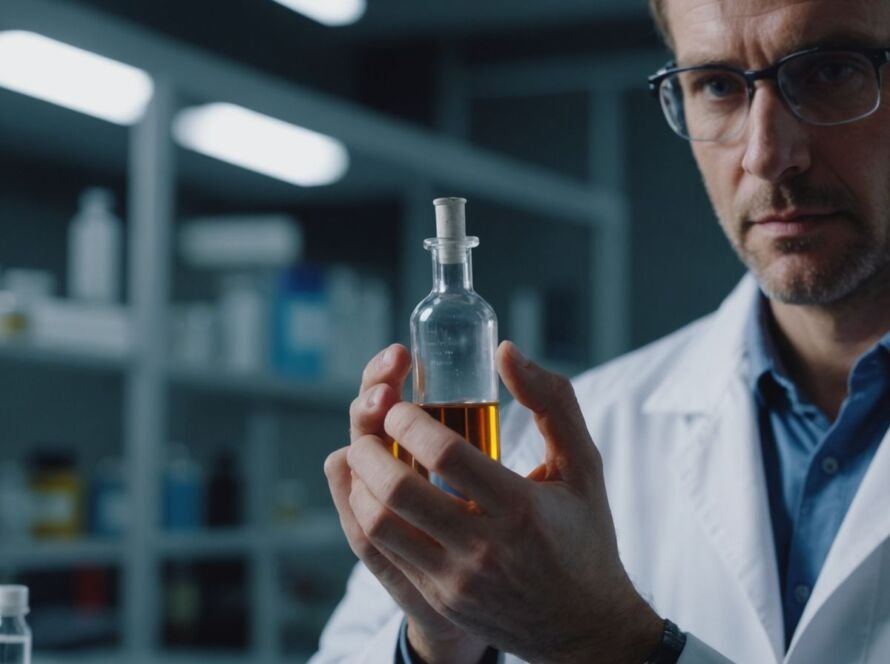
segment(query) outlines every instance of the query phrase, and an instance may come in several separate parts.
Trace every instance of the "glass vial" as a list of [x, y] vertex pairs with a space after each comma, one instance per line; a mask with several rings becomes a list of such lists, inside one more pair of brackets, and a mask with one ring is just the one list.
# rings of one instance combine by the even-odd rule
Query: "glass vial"
[[[410, 318], [411, 347], [413, 364], [413, 401], [434, 417], [448, 426], [493, 460], [500, 460], [498, 405], [498, 379], [495, 367], [495, 353], [497, 345], [497, 317], [492, 307], [473, 290], [471, 250], [479, 244], [478, 238], [466, 235], [465, 208], [466, 200], [462, 198], [440, 198], [435, 200], [437, 236], [424, 241], [424, 248], [431, 252], [433, 272], [433, 289], [418, 305]], [[429, 478], [431, 482], [450, 492], [455, 493], [441, 478], [420, 466], [407, 451], [394, 442], [393, 453]]]
[[0, 585], [0, 664], [31, 664], [31, 632], [24, 617], [29, 613], [28, 587], [19, 585]]

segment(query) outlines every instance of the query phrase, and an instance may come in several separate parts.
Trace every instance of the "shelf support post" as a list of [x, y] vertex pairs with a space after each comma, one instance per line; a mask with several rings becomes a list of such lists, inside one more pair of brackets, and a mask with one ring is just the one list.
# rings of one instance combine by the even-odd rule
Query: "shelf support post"
[[167, 305], [170, 275], [170, 237], [174, 206], [174, 151], [170, 131], [174, 102], [174, 93], [170, 82], [156, 79], [154, 93], [143, 118], [131, 130], [128, 168], [129, 302], [135, 347], [127, 375], [124, 443], [131, 516], [127, 537], [122, 598], [125, 648], [132, 657], [145, 657], [156, 647], [160, 616], [160, 566], [156, 557], [160, 517], [160, 485], [162, 454], [166, 440], [167, 416], [164, 366], [167, 326]]

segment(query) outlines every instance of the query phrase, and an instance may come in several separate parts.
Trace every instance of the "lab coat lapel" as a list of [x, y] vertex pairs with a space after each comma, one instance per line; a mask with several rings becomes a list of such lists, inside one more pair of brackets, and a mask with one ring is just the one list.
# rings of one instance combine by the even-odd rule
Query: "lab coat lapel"
[[770, 650], [781, 661], [784, 641], [778, 576], [761, 452], [752, 397], [745, 381], [735, 380], [727, 388], [721, 403], [713, 414], [699, 417], [690, 426], [690, 443], [686, 449], [675, 448], [674, 461], [699, 519], [721, 558], [743, 589]]
[[763, 638], [763, 649], [780, 662], [784, 648], [783, 629], [778, 577], [763, 466], [753, 397], [745, 379], [744, 324], [753, 306], [757, 288], [752, 278], [748, 276], [725, 302], [666, 379], [647, 402], [645, 410], [675, 413], [684, 429], [671, 453], [671, 462], [710, 541], [749, 601], [751, 634], [757, 633]]
[[888, 430], [879, 446], [835, 538], [800, 621], [789, 651], [790, 658], [798, 641], [803, 637], [810, 623], [833, 593], [873, 551], [890, 537], [890, 492], [887, 488], [890, 483], [890, 432]]

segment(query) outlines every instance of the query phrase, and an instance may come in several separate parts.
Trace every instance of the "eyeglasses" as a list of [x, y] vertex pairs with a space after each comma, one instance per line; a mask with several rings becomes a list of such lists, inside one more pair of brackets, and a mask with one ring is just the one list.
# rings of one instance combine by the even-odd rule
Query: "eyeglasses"
[[829, 126], [854, 122], [873, 114], [881, 104], [881, 68], [890, 61], [890, 48], [840, 48], [821, 46], [789, 54], [766, 68], [755, 70], [746, 70], [720, 65], [705, 65], [678, 67], [672, 62], [648, 78], [650, 91], [658, 98], [669, 125], [681, 137], [694, 141], [718, 142], [731, 140], [739, 136], [749, 113], [755, 91], [755, 83], [760, 80], [775, 80], [781, 96], [789, 110], [802, 121], [810, 125]]

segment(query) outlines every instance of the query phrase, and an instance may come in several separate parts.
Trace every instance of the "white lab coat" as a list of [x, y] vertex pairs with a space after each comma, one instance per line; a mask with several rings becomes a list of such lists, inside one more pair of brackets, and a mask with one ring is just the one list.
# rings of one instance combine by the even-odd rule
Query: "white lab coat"
[[[786, 654], [777, 569], [753, 399], [747, 378], [744, 326], [757, 294], [756, 282], [748, 275], [716, 312], [651, 345], [580, 376], [574, 383], [588, 425], [602, 455], [621, 557], [631, 579], [660, 615], [670, 618], [690, 635], [679, 664], [715, 664], [719, 662], [810, 664], [890, 664], [890, 435], [885, 435], [842, 524]], [[313, 663], [391, 664], [402, 614], [371, 575], [359, 565], [350, 579], [347, 594], [328, 625]], [[543, 443], [526, 411], [512, 407], [502, 426], [506, 465], [525, 474], [543, 459]], [[519, 658], [505, 654], [503, 664], [519, 664]]]

